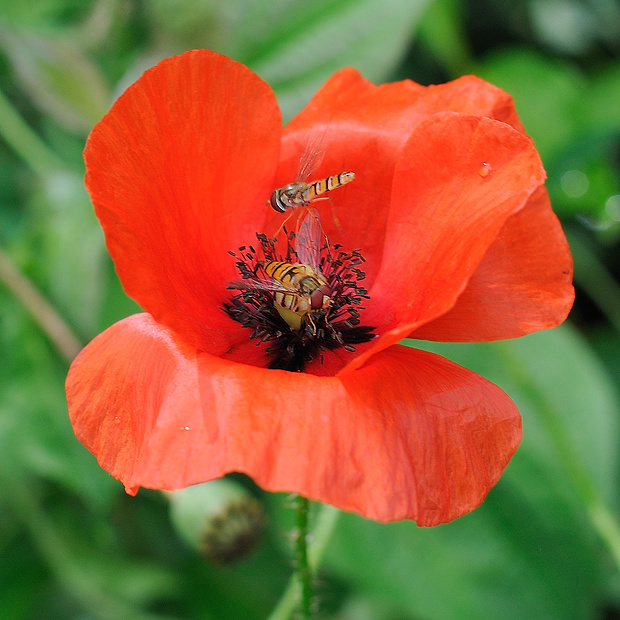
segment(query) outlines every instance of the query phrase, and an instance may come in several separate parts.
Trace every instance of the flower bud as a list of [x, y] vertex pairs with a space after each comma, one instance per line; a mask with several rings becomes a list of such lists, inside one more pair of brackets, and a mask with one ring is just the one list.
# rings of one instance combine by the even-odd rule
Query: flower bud
[[266, 518], [262, 505], [249, 494], [247, 490], [237, 483], [228, 479], [221, 479], [188, 487], [181, 490], [169, 493], [172, 523], [183, 539], [192, 547], [201, 553], [206, 559], [215, 564], [226, 564], [240, 560], [247, 555], [259, 540], [265, 528]]

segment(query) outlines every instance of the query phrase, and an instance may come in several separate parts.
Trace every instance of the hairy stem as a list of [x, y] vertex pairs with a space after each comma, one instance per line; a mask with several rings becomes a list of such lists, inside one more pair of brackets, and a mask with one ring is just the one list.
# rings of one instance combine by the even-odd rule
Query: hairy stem
[[[321, 505], [311, 537], [307, 552], [311, 574], [315, 572], [320, 564], [324, 555], [340, 514], [340, 510], [328, 505]], [[301, 585], [297, 572], [291, 579], [288, 586], [276, 607], [272, 612], [268, 620], [289, 620], [292, 616], [301, 597]]]

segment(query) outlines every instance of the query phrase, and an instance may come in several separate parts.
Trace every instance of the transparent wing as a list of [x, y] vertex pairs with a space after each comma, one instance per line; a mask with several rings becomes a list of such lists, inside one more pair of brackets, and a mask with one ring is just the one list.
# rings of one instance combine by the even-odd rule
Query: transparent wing
[[327, 123], [319, 129], [314, 129], [311, 133], [307, 141], [299, 163], [299, 169], [296, 181], [308, 181], [320, 165], [324, 157], [325, 152], [321, 145], [327, 132], [328, 125]]
[[304, 294], [296, 288], [289, 287], [275, 279], [257, 279], [253, 278], [244, 280], [234, 281], [227, 284], [226, 288], [230, 290], [240, 290], [245, 291], [252, 290], [268, 292], [282, 293], [288, 295], [292, 295], [300, 297]]
[[309, 265], [319, 271], [320, 265], [321, 248], [323, 243], [323, 232], [319, 213], [317, 209], [313, 207], [308, 207], [300, 226], [296, 238], [296, 251], [299, 262]]

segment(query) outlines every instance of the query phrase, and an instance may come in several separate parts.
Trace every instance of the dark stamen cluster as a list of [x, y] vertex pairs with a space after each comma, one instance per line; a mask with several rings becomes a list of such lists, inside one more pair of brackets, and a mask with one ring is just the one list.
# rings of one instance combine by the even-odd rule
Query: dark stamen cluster
[[331, 291], [330, 302], [326, 308], [310, 311], [303, 318], [300, 329], [295, 329], [288, 324], [279, 311], [274, 298], [276, 287], [263, 271], [264, 262], [279, 261], [290, 263], [300, 263], [295, 248], [295, 234], [290, 232], [287, 236], [287, 250], [283, 257], [276, 251], [276, 239], [269, 239], [263, 234], [256, 234], [260, 245], [259, 253], [251, 246], [242, 246], [237, 253], [228, 252], [237, 259], [236, 265], [242, 280], [228, 284], [228, 288], [239, 291], [224, 306], [224, 311], [232, 318], [251, 330], [250, 338], [269, 343], [266, 351], [272, 359], [268, 367], [296, 372], [303, 371], [307, 363], [322, 358], [323, 351], [342, 347], [349, 351], [355, 351], [355, 346], [375, 338], [372, 327], [359, 325], [363, 299], [368, 299], [367, 290], [361, 285], [366, 273], [359, 267], [365, 262], [359, 251], [344, 252], [339, 245], [331, 246], [326, 242], [322, 248], [318, 269], [325, 278]]

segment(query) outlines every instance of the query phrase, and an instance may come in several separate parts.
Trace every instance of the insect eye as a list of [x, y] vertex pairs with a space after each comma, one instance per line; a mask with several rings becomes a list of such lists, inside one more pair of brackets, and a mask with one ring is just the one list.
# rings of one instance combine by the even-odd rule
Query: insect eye
[[320, 289], [316, 289], [310, 296], [310, 304], [312, 309], [321, 309], [323, 305], [323, 297], [324, 297], [323, 293]]
[[275, 211], [280, 211], [280, 208], [278, 204], [278, 192], [276, 189], [271, 195], [269, 202], [273, 209], [277, 210]]
[[[332, 294], [330, 287], [326, 285], [322, 285], [317, 289], [313, 291], [310, 295], [310, 304], [312, 309], [315, 310], [327, 308], [329, 304], [329, 299]], [[328, 302], [326, 305], [326, 297]]]

